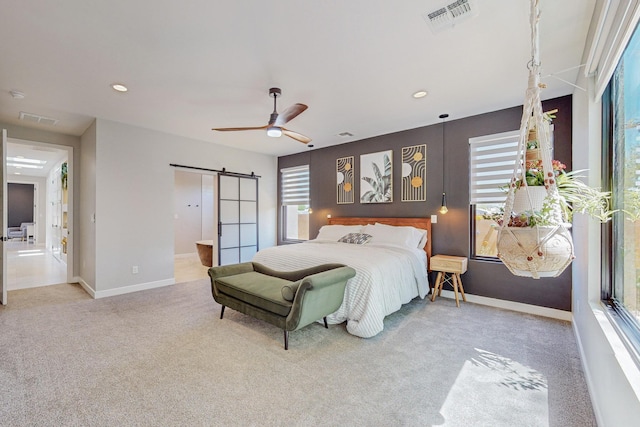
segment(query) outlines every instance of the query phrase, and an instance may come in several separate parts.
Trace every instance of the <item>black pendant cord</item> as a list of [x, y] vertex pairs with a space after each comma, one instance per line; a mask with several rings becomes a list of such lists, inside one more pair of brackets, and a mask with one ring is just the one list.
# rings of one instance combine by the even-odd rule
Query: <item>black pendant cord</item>
[[259, 178], [262, 176], [256, 175], [253, 171], [249, 174], [227, 171], [225, 167], [221, 170], [204, 168], [191, 166], [181, 165], [172, 163], [170, 166], [174, 167], [190, 169], [205, 171], [220, 173], [233, 176], [253, 178]]
[[442, 159], [443, 159], [442, 166], [443, 187], [441, 207], [439, 211], [442, 214], [446, 214], [448, 211], [446, 204], [446, 184], [445, 179], [446, 181], [445, 168], [445, 156], [446, 152], [445, 143], [445, 121], [450, 115], [445, 113], [440, 115], [439, 118], [442, 119], [442, 146], [443, 150]]

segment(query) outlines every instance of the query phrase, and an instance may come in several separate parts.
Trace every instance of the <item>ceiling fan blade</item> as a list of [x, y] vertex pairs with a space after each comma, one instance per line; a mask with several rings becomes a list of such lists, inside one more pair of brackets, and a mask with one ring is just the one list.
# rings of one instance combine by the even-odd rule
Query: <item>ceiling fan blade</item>
[[222, 128], [214, 128], [211, 130], [220, 131], [235, 131], [254, 130], [258, 130], [265, 129], [269, 126], [267, 125], [263, 126], [255, 127], [242, 127]]
[[308, 106], [300, 103], [296, 103], [288, 108], [282, 113], [278, 115], [274, 123], [275, 126], [282, 126], [297, 116], [308, 108]]
[[287, 136], [305, 144], [309, 143], [311, 140], [311, 138], [296, 132], [283, 128], [281, 128], [283, 134]]

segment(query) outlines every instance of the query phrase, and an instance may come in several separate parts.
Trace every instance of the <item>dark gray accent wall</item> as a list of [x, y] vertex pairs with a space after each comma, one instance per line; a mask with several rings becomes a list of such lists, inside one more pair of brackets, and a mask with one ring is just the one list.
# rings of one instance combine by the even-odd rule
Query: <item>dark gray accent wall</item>
[[34, 206], [34, 184], [7, 183], [7, 205], [8, 227], [18, 227], [24, 222], [33, 222]]
[[[310, 236], [316, 236], [320, 227], [326, 223], [327, 213], [336, 216], [408, 217], [438, 215], [438, 223], [433, 225], [432, 240], [433, 253], [470, 257], [469, 154], [469, 138], [515, 130], [519, 129], [522, 113], [521, 106], [460, 119], [451, 116], [445, 123], [445, 139], [443, 144], [442, 123], [315, 150], [278, 158], [278, 169], [310, 163], [310, 187], [313, 212], [310, 221]], [[531, 279], [513, 276], [501, 262], [469, 259], [468, 271], [462, 277], [465, 291], [470, 294], [569, 311], [571, 310], [571, 268], [567, 268], [558, 278]], [[360, 155], [393, 149], [393, 203], [375, 204], [359, 204], [360, 186]], [[427, 200], [423, 202], [401, 202], [401, 148], [418, 144], [427, 144]], [[554, 122], [554, 157], [567, 165], [567, 170], [571, 170], [572, 101], [571, 95], [542, 102], [544, 111], [559, 108]], [[336, 201], [336, 159], [347, 156], [355, 156], [355, 203], [338, 205]], [[445, 216], [438, 213], [443, 187], [443, 167], [445, 176], [448, 212]], [[281, 231], [279, 225], [278, 244], [282, 244]], [[445, 151], [445, 164], [443, 164], [443, 147]]]

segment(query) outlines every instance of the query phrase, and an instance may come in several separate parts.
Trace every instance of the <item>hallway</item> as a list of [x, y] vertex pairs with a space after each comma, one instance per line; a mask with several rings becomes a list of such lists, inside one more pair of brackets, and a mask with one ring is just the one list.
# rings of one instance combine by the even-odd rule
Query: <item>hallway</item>
[[8, 291], [62, 283], [66, 283], [66, 265], [54, 257], [51, 251], [46, 250], [44, 243], [38, 244], [32, 243], [25, 241], [6, 241], [7, 251], [7, 271]]

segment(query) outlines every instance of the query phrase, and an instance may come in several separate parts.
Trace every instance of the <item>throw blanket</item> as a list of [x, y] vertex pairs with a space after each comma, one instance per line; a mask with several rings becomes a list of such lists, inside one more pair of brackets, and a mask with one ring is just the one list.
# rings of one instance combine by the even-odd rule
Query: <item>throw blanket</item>
[[372, 244], [360, 245], [316, 240], [298, 244], [286, 245], [262, 249], [254, 256], [253, 261], [281, 271], [290, 271], [325, 263], [341, 263], [356, 269], [356, 276], [348, 281], [342, 306], [335, 312], [326, 318], [329, 323], [335, 324], [347, 321], [347, 331], [354, 335], [365, 338], [372, 337], [383, 330], [383, 320], [385, 316], [394, 312], [417, 296], [424, 299], [429, 289], [426, 267], [426, 253], [422, 250], [389, 245], [376, 245]]

